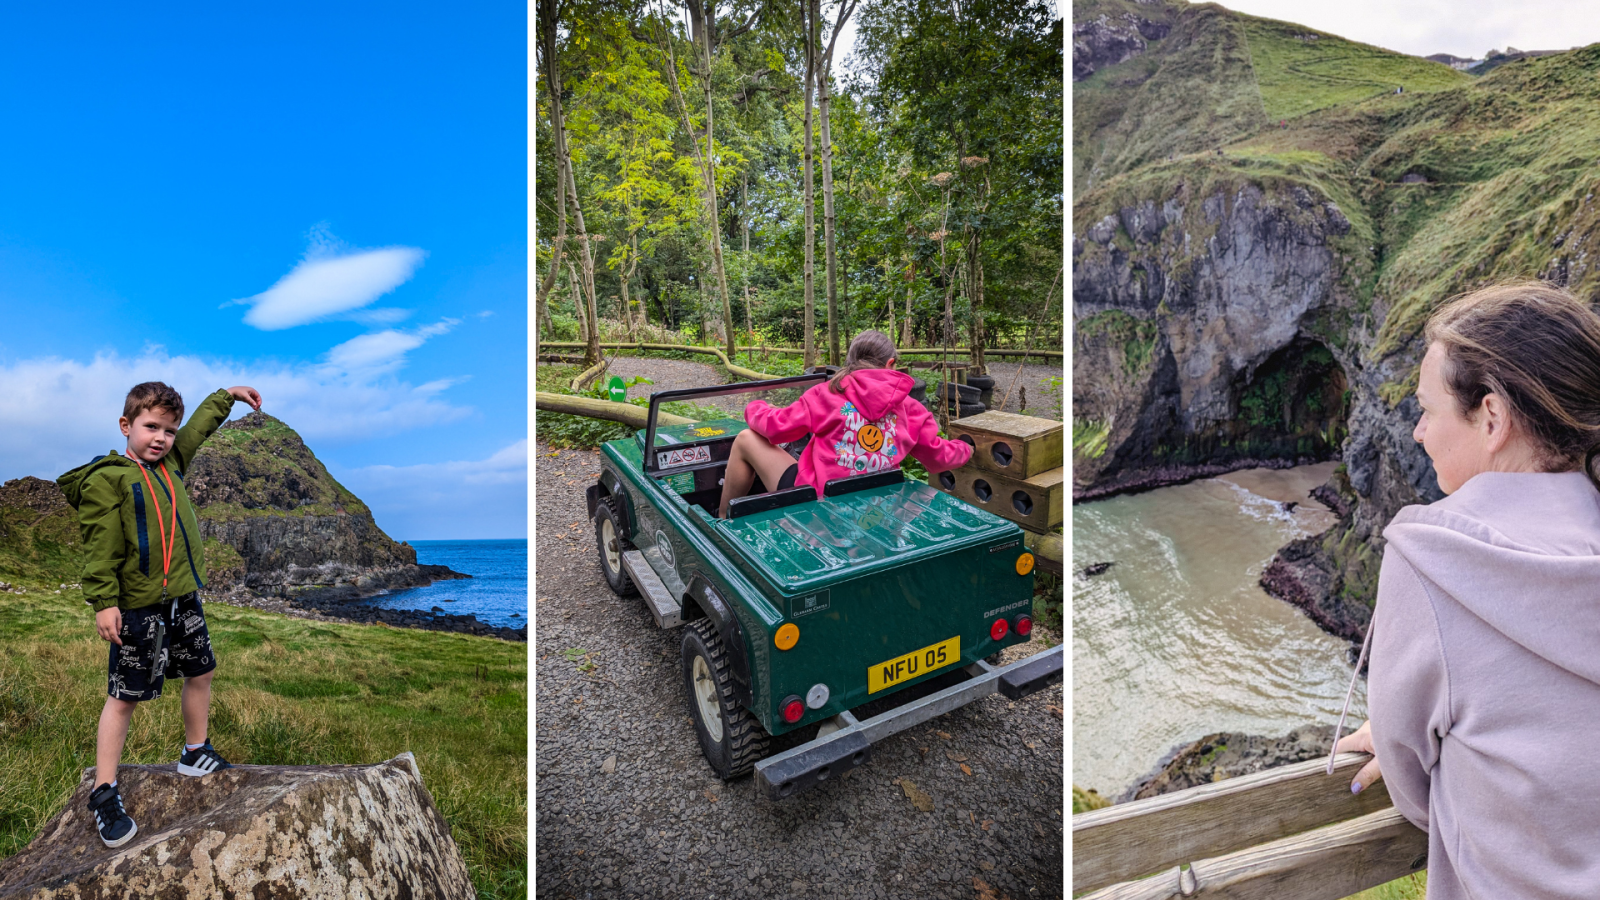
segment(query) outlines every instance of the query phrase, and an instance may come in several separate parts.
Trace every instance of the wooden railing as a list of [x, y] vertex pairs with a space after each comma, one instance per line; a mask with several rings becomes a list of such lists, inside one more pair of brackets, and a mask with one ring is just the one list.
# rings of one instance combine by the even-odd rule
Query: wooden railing
[[1334, 775], [1327, 775], [1325, 759], [1295, 764], [1073, 816], [1073, 893], [1094, 900], [1161, 900], [1184, 897], [1226, 897], [1244, 900], [1337, 900], [1425, 868], [1428, 836], [1399, 815], [1381, 781], [1355, 795], [1348, 790], [1355, 773], [1371, 756], [1347, 752], [1336, 757]]

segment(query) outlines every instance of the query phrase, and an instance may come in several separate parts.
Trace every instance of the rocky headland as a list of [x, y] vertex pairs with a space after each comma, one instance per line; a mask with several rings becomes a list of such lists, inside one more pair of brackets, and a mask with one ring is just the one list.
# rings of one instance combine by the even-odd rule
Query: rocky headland
[[[254, 412], [223, 425], [205, 444], [184, 476], [201, 528], [208, 580], [201, 594], [207, 600], [272, 610], [301, 617], [459, 632], [525, 641], [527, 630], [493, 626], [472, 615], [449, 614], [440, 606], [431, 611], [381, 609], [362, 601], [385, 592], [470, 576], [439, 566], [417, 564], [415, 547], [392, 539], [377, 526], [369, 508], [334, 479], [295, 431], [269, 414]], [[81, 568], [78, 528], [75, 514], [54, 482], [26, 476], [0, 485], [0, 573], [6, 580], [41, 584], [76, 582]]]
[[1339, 517], [1324, 533], [1285, 546], [1262, 574], [1263, 587], [1304, 610], [1328, 632], [1357, 641], [1371, 613], [1386, 524], [1402, 506], [1441, 499], [1429, 458], [1410, 435], [1420, 414], [1414, 395], [1427, 315], [1453, 294], [1506, 278], [1539, 276], [1592, 300], [1600, 294], [1600, 139], [1567, 135], [1560, 123], [1600, 120], [1600, 45], [1508, 63], [1481, 77], [1310, 29], [1179, 0], [1079, 0], [1074, 6], [1074, 499], [1080, 501], [1251, 467], [1341, 461], [1317, 497]]

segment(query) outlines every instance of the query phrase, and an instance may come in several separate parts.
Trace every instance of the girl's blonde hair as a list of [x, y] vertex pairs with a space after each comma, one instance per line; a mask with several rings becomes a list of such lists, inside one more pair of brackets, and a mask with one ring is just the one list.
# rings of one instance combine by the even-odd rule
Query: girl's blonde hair
[[1473, 419], [1487, 394], [1493, 392], [1505, 399], [1517, 424], [1531, 436], [1546, 471], [1568, 471], [1579, 468], [1600, 488], [1593, 461], [1600, 452], [1600, 316], [1564, 289], [1542, 281], [1528, 280], [1494, 285], [1453, 298], [1432, 314], [1423, 330], [1426, 344], [1443, 343], [1445, 351], [1444, 379], [1463, 417]]
[[845, 363], [831, 379], [830, 386], [834, 392], [844, 393], [843, 380], [852, 372], [862, 369], [887, 367], [889, 361], [897, 356], [897, 351], [891, 338], [883, 332], [875, 330], [868, 330], [857, 335], [851, 342], [847, 352]]

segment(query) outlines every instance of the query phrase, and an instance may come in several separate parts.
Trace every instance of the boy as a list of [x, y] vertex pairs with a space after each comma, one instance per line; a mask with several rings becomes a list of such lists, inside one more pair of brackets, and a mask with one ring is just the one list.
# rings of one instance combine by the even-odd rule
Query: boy
[[254, 388], [239, 386], [213, 392], [180, 430], [184, 407], [182, 397], [165, 383], [149, 382], [136, 385], [127, 396], [119, 427], [127, 440], [126, 457], [112, 451], [57, 479], [69, 502], [78, 510], [85, 554], [82, 591], [95, 613], [97, 633], [110, 643], [108, 695], [97, 730], [96, 788], [88, 799], [102, 840], [108, 848], [122, 846], [138, 832], [117, 791], [117, 768], [136, 703], [159, 697], [166, 677], [183, 677], [181, 704], [186, 740], [177, 768], [183, 775], [202, 776], [230, 766], [206, 740], [211, 683], [216, 665], [197, 591], [203, 584], [202, 537], [182, 480], [202, 443], [226, 420], [236, 399], [259, 411], [262, 399]]

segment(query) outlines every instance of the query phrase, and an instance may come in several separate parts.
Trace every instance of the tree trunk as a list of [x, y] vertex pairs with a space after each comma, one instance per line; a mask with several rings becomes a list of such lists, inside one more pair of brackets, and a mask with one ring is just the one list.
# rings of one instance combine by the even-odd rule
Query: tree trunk
[[[887, 335], [890, 337], [891, 341], [895, 340], [896, 329], [895, 324], [894, 303], [892, 297], [886, 304], [888, 316], [887, 327]], [[889, 275], [892, 271], [889, 260], [885, 259], [883, 263], [884, 272], [886, 281], [893, 276]]]
[[986, 374], [985, 349], [986, 336], [983, 318], [983, 275], [980, 251], [981, 247], [981, 236], [977, 233], [969, 230], [967, 258], [969, 299], [972, 310], [972, 340], [969, 359], [969, 374]]
[[585, 305], [580, 281], [573, 263], [569, 258], [568, 263], [569, 277], [568, 281], [574, 304], [574, 314], [578, 324], [578, 340], [586, 345], [589, 341]]
[[907, 280], [906, 297], [906, 303], [904, 323], [904, 336], [903, 345], [907, 347], [914, 346], [915, 333], [912, 312], [912, 303], [914, 291], [914, 268], [908, 268], [908, 273], [912, 276]]
[[[668, 82], [702, 174], [702, 185], [708, 232], [721, 301], [726, 315], [732, 317], [721, 244], [721, 238], [716, 198], [715, 177], [714, 125], [713, 118], [709, 21], [693, 15], [695, 27], [700, 29], [706, 69], [704, 80], [704, 92], [706, 107], [706, 151], [702, 153], [689, 117], [686, 102], [677, 75], [675, 55], [671, 50], [671, 35], [657, 35], [667, 58]], [[709, 17], [708, 7], [701, 15]], [[733, 350], [731, 342], [728, 350], [730, 357]]]
[[747, 192], [748, 172], [741, 174], [741, 213], [744, 271], [744, 297], [745, 301], [748, 339], [754, 343], [753, 317], [750, 284], [749, 240], [750, 220], [748, 209], [748, 196]]
[[710, 4], [707, 2], [702, 41], [705, 68], [704, 87], [707, 146], [704, 166], [706, 187], [706, 203], [710, 220], [709, 229], [722, 309], [722, 318], [726, 339], [725, 353], [732, 360], [736, 352], [733, 337], [731, 303], [721, 245], [721, 232], [716, 200], [713, 113], [712, 58], [709, 13]]
[[[830, 107], [831, 93], [829, 85], [832, 58], [838, 36], [854, 7], [854, 0], [841, 3], [838, 19], [831, 33], [827, 49], [817, 70], [816, 81], [819, 97], [820, 117], [821, 161], [824, 202], [824, 231], [827, 309], [829, 340], [829, 365], [841, 364], [837, 286], [836, 243], [835, 239], [836, 219], [834, 203], [830, 122]], [[813, 0], [813, 16], [820, 16], [820, 0]]]
[[814, 209], [812, 119], [813, 91], [816, 73], [815, 28], [819, 0], [802, 0], [807, 40], [804, 98], [803, 180], [804, 232], [803, 290], [804, 294], [804, 318], [803, 323], [804, 341], [803, 364], [808, 369], [816, 364], [814, 298]]
[[567, 229], [567, 209], [565, 201], [566, 173], [571, 164], [565, 141], [564, 118], [560, 102], [561, 84], [555, 51], [557, 34], [556, 5], [552, 0], [544, 0], [539, 5], [538, 12], [540, 19], [540, 40], [550, 105], [550, 115], [557, 170], [558, 200], [556, 204], [558, 215], [557, 232], [552, 242], [552, 256], [549, 269], [537, 288], [535, 309], [536, 319], [534, 358], [538, 355], [538, 327], [541, 322], [548, 328], [550, 321], [548, 297], [558, 278], [564, 254]]
[[[628, 264], [622, 278], [621, 286], [624, 315], [631, 341], [639, 341], [638, 325], [633, 314], [629, 294], [629, 281], [636, 270], [638, 258], [637, 230], [630, 237], [631, 251], [629, 255]], [[640, 305], [641, 319], [644, 308], [644, 304], [641, 300]]]

